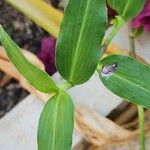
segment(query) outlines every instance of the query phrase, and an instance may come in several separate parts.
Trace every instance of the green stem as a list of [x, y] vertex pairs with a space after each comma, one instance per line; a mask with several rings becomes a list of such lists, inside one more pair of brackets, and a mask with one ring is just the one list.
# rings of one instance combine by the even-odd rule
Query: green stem
[[59, 86], [60, 88], [66, 91], [72, 87], [74, 86], [68, 82], [65, 82]]
[[[112, 40], [118, 32], [123, 25], [125, 24], [125, 20], [120, 16], [116, 16], [116, 18], [112, 21], [113, 27], [112, 31], [111, 32], [102, 45], [101, 48], [102, 50], [100, 59], [101, 57], [102, 59], [102, 57], [106, 51], [107, 49], [107, 48], [111, 42]], [[96, 67], [97, 72], [100, 72], [102, 65], [101, 67], [100, 63], [98, 63], [97, 69]]]
[[[112, 21], [113, 27], [112, 31], [111, 32], [102, 45], [101, 48], [102, 50], [100, 59], [101, 57], [102, 59], [102, 57], [106, 51], [107, 49], [107, 48], [111, 42], [112, 40], [118, 32], [123, 25], [125, 24], [125, 20], [120, 16], [116, 16], [116, 18]], [[101, 63], [99, 63], [96, 69], [98, 72], [100, 71], [102, 66], [99, 64]]]
[[139, 124], [140, 138], [140, 142], [141, 150], [145, 150], [145, 136], [144, 123], [144, 108], [142, 106], [138, 105], [137, 108], [138, 106], [138, 112], [139, 120]]
[[133, 58], [137, 58], [136, 55], [135, 47], [134, 38], [133, 36], [129, 36], [130, 48], [130, 54]]
[[[145, 150], [145, 137], [144, 122], [144, 108], [142, 106], [138, 105], [137, 106], [138, 110], [139, 122], [139, 126], [140, 138], [140, 142], [141, 150]], [[133, 36], [132, 32], [134, 31], [132, 30], [131, 29], [131, 34], [129, 34], [130, 48], [130, 53], [132, 57], [137, 58], [136, 54], [135, 43], [135, 36]]]
[[102, 45], [102, 57], [104, 53], [105, 53], [108, 46], [111, 42], [112, 40], [118, 32], [123, 25], [124, 25], [125, 21], [121, 16], [117, 16], [115, 17], [117, 18], [112, 21], [113, 27], [112, 31], [108, 37], [107, 38]]

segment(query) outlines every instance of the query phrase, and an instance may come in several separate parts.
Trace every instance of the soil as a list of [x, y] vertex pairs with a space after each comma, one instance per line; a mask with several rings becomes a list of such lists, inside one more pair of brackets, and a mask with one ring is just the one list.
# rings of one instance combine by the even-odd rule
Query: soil
[[[10, 5], [5, 2], [4, 0], [0, 0], [0, 23], [13, 39], [20, 47], [25, 49], [29, 50], [35, 54], [37, 54], [40, 50], [40, 42], [43, 37], [48, 36], [49, 36], [49, 34], [34, 23], [18, 11]], [[22, 88], [18, 82], [14, 80], [11, 80], [8, 84], [2, 87], [0, 87], [0, 117], [2, 117], [3, 116], [17, 104], [28, 95], [28, 92]], [[58, 6], [59, 0], [51, 0], [52, 5], [56, 7]], [[2, 79], [4, 75], [1, 71], [0, 74], [0, 79]], [[46, 1], [50, 3], [50, 0], [48, 0]]]

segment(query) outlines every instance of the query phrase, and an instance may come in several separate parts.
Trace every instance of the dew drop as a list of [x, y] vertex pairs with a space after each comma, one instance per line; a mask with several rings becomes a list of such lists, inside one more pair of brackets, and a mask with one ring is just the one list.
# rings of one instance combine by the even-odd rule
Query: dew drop
[[103, 66], [101, 75], [104, 77], [109, 78], [116, 70], [118, 66], [117, 63], [115, 63], [111, 65], [107, 65]]
[[111, 71], [111, 66], [109, 65], [107, 65], [102, 68], [102, 73], [105, 74], [109, 74]]

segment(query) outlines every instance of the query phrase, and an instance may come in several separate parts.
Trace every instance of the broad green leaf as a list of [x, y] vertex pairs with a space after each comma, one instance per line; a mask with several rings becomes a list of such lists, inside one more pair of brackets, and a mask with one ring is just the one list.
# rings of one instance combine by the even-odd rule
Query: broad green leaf
[[123, 99], [127, 99], [130, 102], [136, 104], [141, 105], [146, 108], [150, 109], [150, 67], [146, 65], [140, 63], [136, 60], [130, 57], [118, 55], [112, 55], [105, 58], [101, 61], [101, 66], [100, 77], [104, 85], [110, 90], [117, 95], [123, 98]]
[[74, 125], [74, 108], [71, 97], [66, 93], [65, 92], [61, 92], [58, 94], [53, 96], [47, 103], [44, 108], [40, 118], [38, 130], [38, 150], [71, 150], [72, 141], [72, 137]]
[[19, 10], [24, 14], [34, 21], [34, 22], [50, 33], [52, 35], [55, 37], [57, 37], [59, 32], [59, 28], [63, 15], [61, 12], [54, 8], [49, 4], [48, 4], [42, 0], [7, 0], [5, 1], [9, 3]]
[[32, 64], [26, 59], [21, 51], [21, 50], [16, 44], [9, 36], [4, 30], [0, 24], [0, 41], [5, 49], [7, 54], [11, 61], [17, 69], [28, 81], [31, 85], [37, 89], [42, 92], [49, 93], [56, 92], [58, 91], [58, 87], [56, 85], [52, 80], [49, 75], [38, 68], [36, 67]]
[[111, 7], [115, 10], [116, 10], [119, 15], [120, 15], [126, 20], [130, 19], [138, 15], [138, 14], [142, 9], [146, 1], [147, 0], [107, 0], [108, 3], [110, 7]]
[[91, 77], [95, 70], [99, 59], [100, 59], [100, 44], [103, 38], [106, 29], [107, 17], [107, 12], [105, 2], [105, 0], [69, 0], [69, 2], [65, 11], [63, 20], [61, 26], [59, 37], [57, 42], [56, 61], [57, 68], [62, 77], [66, 79], [68, 81], [73, 84], [80, 84], [85, 82]]

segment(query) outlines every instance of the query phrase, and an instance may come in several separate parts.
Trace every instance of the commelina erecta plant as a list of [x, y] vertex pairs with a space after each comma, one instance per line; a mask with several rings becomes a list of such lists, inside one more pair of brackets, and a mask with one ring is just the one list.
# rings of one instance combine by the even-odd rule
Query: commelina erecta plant
[[[88, 81], [95, 72], [97, 72], [102, 82], [110, 91], [134, 104], [138, 105], [140, 126], [139, 125], [140, 131], [141, 150], [145, 150], [144, 131], [144, 122], [143, 107], [149, 109], [150, 109], [150, 67], [141, 63], [134, 58], [120, 55], [111, 55], [104, 58], [103, 56], [108, 46], [121, 27], [127, 22], [139, 14], [145, 4], [145, 0], [107, 0], [108, 5], [118, 13], [118, 14], [112, 22], [113, 28], [111, 33], [104, 39], [108, 23], [107, 20], [107, 9], [105, 0], [69, 0], [69, 1], [65, 10], [63, 19], [61, 25], [56, 47], [56, 66], [59, 73], [64, 78], [65, 82], [60, 85], [57, 85], [48, 74], [39, 69], [28, 61], [24, 56], [20, 49], [3, 29], [0, 25], [0, 40], [7, 53], [8, 56], [16, 68], [26, 79], [33, 87], [42, 92], [53, 95], [49, 99], [44, 108], [40, 118], [37, 137], [39, 150], [71, 150], [73, 129], [74, 129], [74, 108], [73, 101], [69, 94], [67, 94], [67, 90], [74, 87], [74, 86], [82, 84]], [[40, 22], [43, 27], [45, 22]], [[44, 2], [34, 3], [37, 5]], [[51, 33], [55, 36], [55, 31]], [[26, 2], [23, 0], [22, 5]], [[48, 29], [46, 25], [44, 29]], [[11, 4], [11, 0], [8, 0]], [[32, 3], [35, 0], [31, 0]]]

